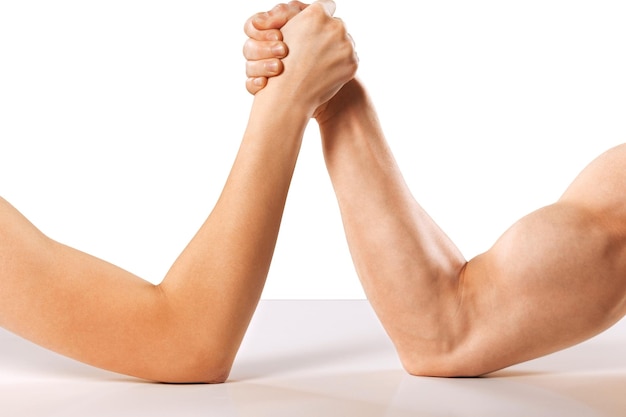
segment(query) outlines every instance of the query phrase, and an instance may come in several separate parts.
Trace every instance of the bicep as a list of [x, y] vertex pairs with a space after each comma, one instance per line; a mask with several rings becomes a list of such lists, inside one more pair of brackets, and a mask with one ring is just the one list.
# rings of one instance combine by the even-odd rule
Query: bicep
[[626, 286], [623, 278], [626, 267], [624, 260], [624, 244], [587, 209], [567, 202], [560, 202], [533, 212], [519, 221], [503, 234], [490, 250], [469, 262], [464, 278], [463, 312], [470, 317], [471, 329], [468, 345], [475, 351], [487, 351], [492, 370], [547, 354], [582, 341], [609, 327], [624, 314], [624, 297]]

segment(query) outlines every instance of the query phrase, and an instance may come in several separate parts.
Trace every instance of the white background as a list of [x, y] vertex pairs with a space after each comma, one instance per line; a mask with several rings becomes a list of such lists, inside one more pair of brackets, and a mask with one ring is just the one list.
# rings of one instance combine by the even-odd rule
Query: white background
[[[214, 206], [236, 153], [252, 100], [244, 89], [243, 23], [251, 14], [274, 6], [271, 1], [142, 1], [138, 0], [78, 1], [0, 1], [0, 193], [49, 236], [114, 263], [157, 283]], [[486, 250], [511, 223], [530, 211], [555, 200], [576, 175], [595, 156], [626, 138], [626, 3], [619, 1], [420, 1], [408, 3], [338, 0], [336, 16], [343, 18], [356, 41], [361, 62], [359, 73], [375, 100], [388, 139], [414, 195], [469, 258]], [[349, 257], [334, 196], [323, 163], [315, 122], [308, 129], [292, 186], [264, 298], [364, 298]]]

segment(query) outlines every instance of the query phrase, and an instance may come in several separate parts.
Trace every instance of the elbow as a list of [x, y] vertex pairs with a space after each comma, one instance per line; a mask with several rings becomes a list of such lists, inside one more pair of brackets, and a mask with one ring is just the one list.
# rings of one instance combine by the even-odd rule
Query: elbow
[[216, 349], [198, 348], [196, 351], [181, 360], [176, 382], [187, 383], [219, 384], [227, 381], [234, 361], [235, 353], [225, 349]]
[[234, 356], [226, 352], [217, 354], [209, 349], [200, 350], [196, 352], [191, 352], [190, 349], [177, 349], [161, 356], [150, 365], [146, 371], [136, 375], [144, 379], [162, 383], [179, 384], [218, 384], [226, 382], [229, 377], [233, 362]]
[[436, 377], [452, 378], [457, 377], [479, 377], [500, 368], [492, 361], [488, 360], [488, 355], [484, 355], [463, 343], [451, 345], [447, 344], [434, 349], [423, 350], [415, 349], [398, 349], [398, 353], [400, 361], [405, 371], [411, 375], [415, 376]]
[[180, 382], [183, 383], [210, 384], [218, 384], [225, 383], [229, 378], [231, 366], [226, 363], [214, 364], [198, 363], [193, 369], [182, 373], [180, 376]]
[[436, 377], [446, 378], [469, 377], [478, 377], [490, 372], [483, 369], [471, 358], [465, 358], [463, 361], [453, 355], [439, 354], [416, 360], [413, 358], [401, 358], [401, 362], [403, 367], [406, 372], [413, 376]]
[[215, 384], [219, 384], [224, 383], [228, 380], [232, 366], [234, 360], [228, 359], [221, 359], [217, 361], [213, 360], [207, 361], [201, 360], [196, 363], [194, 367], [194, 373], [190, 374], [188, 380], [198, 383]]
[[146, 379], [152, 380], [156, 382], [174, 384], [220, 384], [227, 381], [230, 373], [230, 364], [225, 363], [221, 364], [200, 362], [193, 364], [187, 363], [176, 366], [167, 365], [164, 369], [160, 369]]
[[478, 377], [483, 375], [488, 372], [483, 372], [470, 364], [457, 362], [452, 358], [439, 357], [437, 358], [430, 358], [430, 361], [426, 360], [415, 361], [413, 360], [402, 360], [401, 363], [406, 372], [413, 376], [448, 378], [467, 377]]

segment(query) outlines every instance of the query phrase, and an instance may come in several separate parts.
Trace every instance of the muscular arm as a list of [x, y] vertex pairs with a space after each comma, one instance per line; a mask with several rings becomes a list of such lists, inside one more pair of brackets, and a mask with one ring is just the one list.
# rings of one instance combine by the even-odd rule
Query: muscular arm
[[[292, 47], [282, 78], [269, 81], [264, 91], [256, 95], [241, 146], [222, 193], [213, 211], [174, 264], [160, 285], [153, 285], [115, 266], [49, 239], [4, 200], [0, 200], [0, 325], [50, 349], [99, 367], [148, 379], [172, 382], [220, 382], [225, 380], [259, 298], [269, 268], [289, 186], [305, 127], [316, 107], [335, 93], [354, 73], [356, 66], [351, 43], [346, 41], [343, 25], [331, 17], [334, 9], [331, 1], [316, 2], [282, 31]], [[310, 75], [319, 73], [326, 75], [322, 81]]]
[[556, 203], [533, 212], [513, 225], [486, 253], [466, 262], [452, 242], [437, 226], [411, 195], [387, 145], [372, 105], [359, 81], [354, 81], [342, 88], [319, 119], [327, 166], [337, 197], [354, 263], [367, 295], [395, 345], [407, 370], [413, 374], [444, 376], [479, 375], [564, 348], [593, 336], [619, 320], [626, 312], [626, 210], [622, 201], [626, 191], [626, 176], [622, 170], [626, 160], [626, 147], [615, 148], [591, 164]]
[[[623, 197], [626, 193], [626, 145], [611, 150], [587, 167], [559, 200], [520, 219], [485, 253], [467, 262], [453, 243], [413, 198], [387, 144], [373, 105], [361, 83], [354, 79], [326, 104], [318, 115], [326, 163], [337, 197], [352, 258], [367, 295], [394, 344], [405, 367], [411, 374], [438, 376], [466, 376], [479, 375], [550, 353], [582, 341], [606, 329], [626, 314], [626, 211]], [[272, 54], [263, 42], [258, 42], [257, 57], [268, 57]], [[258, 60], [254, 76], [267, 75]], [[261, 27], [280, 28], [280, 22], [266, 22]]]
[[395, 345], [407, 370], [413, 374], [444, 376], [479, 375], [558, 350], [587, 339], [610, 326], [626, 313], [626, 210], [623, 203], [626, 185], [623, 167], [626, 162], [626, 147], [613, 149], [590, 165], [555, 204], [535, 211], [513, 225], [486, 253], [466, 262], [453, 244], [412, 197], [387, 146], [372, 105], [360, 84], [353, 80], [332, 100], [320, 123], [327, 167], [335, 189], [354, 263], [367, 295]]
[[353, 80], [338, 93], [318, 119], [322, 136], [324, 155], [340, 209], [347, 238], [355, 267], [368, 298], [404, 361], [409, 353], [418, 357], [431, 356], [454, 345], [466, 324], [459, 320], [458, 309], [462, 294], [459, 277], [467, 264], [455, 246], [414, 199], [403, 178], [386, 141], [374, 108], [365, 90], [359, 81]]
[[622, 145], [608, 151], [592, 162], [574, 181], [559, 200], [522, 218], [503, 234], [490, 250], [469, 262], [464, 282], [466, 294], [462, 311], [473, 320], [470, 335], [465, 342], [465, 350], [478, 360], [476, 373], [482, 373], [547, 354], [580, 342], [608, 328], [626, 314], [626, 213], [623, 202], [626, 183], [623, 167], [626, 162], [626, 147]]

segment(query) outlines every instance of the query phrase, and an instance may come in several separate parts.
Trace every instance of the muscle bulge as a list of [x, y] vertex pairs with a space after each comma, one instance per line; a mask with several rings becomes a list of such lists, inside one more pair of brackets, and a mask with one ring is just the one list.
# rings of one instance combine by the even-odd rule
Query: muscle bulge
[[556, 203], [538, 210], [523, 218], [506, 231], [490, 250], [470, 261], [463, 277], [463, 298], [460, 311], [470, 322], [458, 355], [475, 358], [474, 373], [484, 373], [553, 352], [584, 340], [608, 328], [626, 314], [626, 173], [623, 168], [626, 164], [626, 147], [620, 146], [609, 151], [598, 158], [585, 169]]

